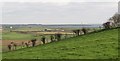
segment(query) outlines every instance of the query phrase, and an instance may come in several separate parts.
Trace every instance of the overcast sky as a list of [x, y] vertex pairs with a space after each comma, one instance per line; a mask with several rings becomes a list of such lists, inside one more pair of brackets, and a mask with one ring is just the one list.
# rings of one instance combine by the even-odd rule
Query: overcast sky
[[[79, 24], [83, 23], [90, 24], [100, 24], [105, 22], [118, 11], [118, 0], [103, 0], [105, 1], [101, 0], [91, 0], [92, 1], [94, 2], [90, 2], [90, 0], [25, 0], [24, 1], [22, 0], [11, 0], [12, 2], [8, 2], [7, 0], [3, 0], [5, 1], [1, 1], [3, 2], [2, 9], [2, 23], [32, 23], [36, 24], [34, 23], [45, 24]], [[12, 1], [16, 1], [14, 2]], [[33, 2], [30, 2], [31, 1]], [[40, 2], [37, 2], [38, 1]]]

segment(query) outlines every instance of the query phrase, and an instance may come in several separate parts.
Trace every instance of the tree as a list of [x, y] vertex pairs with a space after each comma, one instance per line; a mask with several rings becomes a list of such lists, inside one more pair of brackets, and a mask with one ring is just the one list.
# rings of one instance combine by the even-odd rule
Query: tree
[[110, 29], [110, 22], [107, 22], [103, 24], [104, 28], [106, 29]]
[[85, 34], [87, 34], [87, 29], [83, 28], [82, 27], [82, 32]]
[[54, 36], [52, 35], [50, 36], [51, 42], [54, 42]]
[[45, 38], [46, 40], [45, 36], [42, 36], [41, 40], [43, 43], [44, 45], [45, 43]]
[[32, 39], [31, 41], [32, 43], [33, 48], [36, 44], [36, 39]]
[[73, 31], [78, 37], [80, 34], [80, 29], [76, 29], [78, 30], [73, 30]]
[[112, 16], [109, 20], [111, 22], [113, 22], [114, 27], [120, 27], [120, 14], [116, 13], [116, 14]]
[[55, 35], [55, 40], [56, 38], [58, 42], [59, 40], [60, 42], [62, 34], [58, 33], [56, 34]]
[[12, 46], [10, 43], [8, 46], [9, 51], [13, 50], [12, 49], [11, 50]]

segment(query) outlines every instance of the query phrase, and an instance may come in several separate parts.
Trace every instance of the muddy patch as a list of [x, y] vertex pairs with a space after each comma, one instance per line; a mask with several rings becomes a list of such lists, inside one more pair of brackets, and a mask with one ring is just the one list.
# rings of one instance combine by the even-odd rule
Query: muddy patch
[[[27, 43], [31, 40], [2, 40], [2, 43], [0, 41], [0, 44], [2, 44], [2, 49], [3, 52], [9, 51], [8, 46], [11, 42], [15, 42], [13, 43], [17, 44], [17, 49], [23, 48], [23, 44], [21, 43], [25, 42], [23, 43]], [[42, 42], [38, 40], [36, 41], [36, 45], [38, 45], [42, 44]], [[31, 48], [32, 44], [31, 41], [29, 45]], [[24, 48], [28, 48], [25, 46], [24, 44]]]

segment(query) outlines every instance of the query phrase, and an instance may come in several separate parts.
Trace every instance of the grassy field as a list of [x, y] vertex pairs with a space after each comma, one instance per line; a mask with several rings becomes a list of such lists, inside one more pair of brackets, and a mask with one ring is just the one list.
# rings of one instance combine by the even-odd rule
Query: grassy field
[[[41, 36], [36, 36], [36, 35], [43, 35], [44, 34], [44, 35], [48, 35], [46, 37], [49, 38], [50, 35], [52, 34], [58, 33], [57, 31], [56, 32], [34, 32], [34, 33], [31, 32], [31, 33], [29, 32], [29, 33], [27, 33], [28, 31], [40, 31], [40, 30], [43, 30], [46, 29], [45, 27], [31, 27], [30, 29], [29, 27], [21, 27], [19, 28], [19, 27], [18, 28], [13, 28], [14, 29], [6, 28], [2, 31], [2, 40], [30, 40], [34, 38], [36, 38], [38, 39], [41, 38]], [[62, 34], [68, 34], [68, 37], [71, 37], [71, 35], [73, 36], [72, 30], [78, 29], [77, 28], [60, 28], [60, 29], [69, 31], [69, 32], [58, 32]], [[20, 33], [20, 32], [10, 32], [11, 29], [12, 31], [23, 31], [24, 33]], [[94, 28], [88, 28], [92, 31], [94, 30]], [[58, 28], [48, 28], [48, 29], [53, 29], [54, 30], [54, 29], [58, 29]], [[95, 28], [96, 30], [99, 30], [99, 28]], [[64, 38], [64, 35], [61, 37]], [[71, 32], [70, 31], [71, 31]], [[19, 36], [19, 37], [18, 37]]]
[[5, 40], [29, 40], [33, 38], [33, 35], [31, 34], [25, 34], [13, 32], [3, 32], [2, 35], [2, 39]]
[[101, 32], [93, 33], [81, 36], [75, 37], [70, 38], [66, 39], [60, 41], [47, 44], [34, 47], [22, 49], [14, 51], [3, 53], [3, 59], [110, 59], [114, 58], [112, 59], [118, 58], [118, 29], [114, 29], [110, 30], [106, 30]]
[[[34, 38], [39, 39], [41, 38], [43, 34], [47, 37], [46, 38], [50, 39], [50, 34], [51, 34], [55, 35], [54, 34], [59, 32], [40, 32], [36, 34], [28, 33], [27, 34], [15, 32], [3, 32], [2, 35], [2, 40], [30, 40]], [[70, 37], [73, 36], [71, 32], [71, 34], [69, 34], [68, 33], [70, 32], [67, 33], [67, 34], [69, 35], [66, 36]], [[66, 34], [66, 33], [66, 32], [61, 32], [61, 34]], [[66, 35], [62, 35], [62, 39], [66, 37], [63, 37]]]
[[[40, 33], [48, 33], [46, 34], [45, 35], [46, 39], [46, 43], [49, 43], [51, 41], [50, 38], [51, 35], [49, 35], [55, 33], [53, 32], [48, 32], [34, 33], [29, 33], [31, 32], [27, 33], [13, 32], [7, 31], [5, 31], [1, 33], [0, 32], [1, 36], [0, 38], [2, 39], [2, 51], [5, 52], [9, 51], [8, 47], [7, 46], [12, 42], [16, 43], [18, 45], [17, 48], [18, 49], [22, 49], [18, 47], [21, 47], [22, 42], [27, 42], [31, 40], [32, 39], [36, 38], [38, 40], [35, 42], [40, 42], [43, 34]], [[66, 36], [67, 39], [68, 38], [74, 35], [69, 34], [71, 35], [66, 35], [68, 36], [64, 35], [62, 35], [62, 39], [64, 39], [65, 37]], [[42, 43], [37, 43], [37, 45], [41, 44]], [[56, 33], [57, 33], [57, 32], [56, 31]], [[62, 32], [62, 34], [63, 34], [63, 33]]]

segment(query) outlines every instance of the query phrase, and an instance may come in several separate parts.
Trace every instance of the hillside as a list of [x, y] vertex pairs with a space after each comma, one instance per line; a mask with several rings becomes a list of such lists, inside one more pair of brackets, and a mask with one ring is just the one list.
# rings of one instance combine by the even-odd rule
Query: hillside
[[99, 32], [89, 34], [81, 36], [71, 38], [62, 40], [63, 41], [55, 42], [39, 46], [23, 49], [22, 49], [15, 51], [14, 51], [3, 53], [3, 59], [106, 59], [117, 58], [118, 54], [118, 29], [114, 29], [110, 30], [107, 30]]

